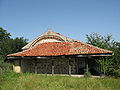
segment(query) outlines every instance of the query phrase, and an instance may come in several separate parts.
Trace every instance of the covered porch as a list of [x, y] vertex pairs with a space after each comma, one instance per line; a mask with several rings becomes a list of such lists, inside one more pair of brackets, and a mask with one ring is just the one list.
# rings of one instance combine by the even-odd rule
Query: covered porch
[[90, 55], [66, 55], [64, 56], [56, 56], [50, 57], [52, 56], [48, 57], [50, 56], [44, 57], [46, 56], [41, 57], [37, 56], [37, 57], [34, 56], [30, 57], [31, 56], [24, 57], [26, 56], [22, 57], [8, 57], [9, 61], [11, 58], [13, 61], [14, 67], [13, 65], [13, 70], [18, 73], [22, 72], [27, 73], [45, 74], [52, 74], [52, 75], [56, 74], [60, 74], [75, 75], [83, 75], [85, 71], [85, 69], [89, 70], [92, 75], [101, 75], [102, 73], [97, 70], [95, 66], [96, 65], [96, 61], [95, 59], [99, 57], [95, 55], [96, 56]]

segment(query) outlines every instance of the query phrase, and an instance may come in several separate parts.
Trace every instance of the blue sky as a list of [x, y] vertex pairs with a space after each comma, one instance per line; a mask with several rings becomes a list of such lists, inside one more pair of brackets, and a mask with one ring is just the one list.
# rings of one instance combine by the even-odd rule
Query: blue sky
[[53, 31], [56, 32], [60, 33], [68, 37], [86, 42], [86, 34], [90, 34], [93, 32], [97, 32], [102, 35], [104, 35], [111, 34], [116, 41], [120, 41], [120, 0], [0, 0], [0, 27], [2, 27], [8, 31], [9, 32], [10, 32], [13, 38], [18, 37], [24, 37], [28, 39], [30, 41], [34, 39], [41, 34], [47, 30], [47, 28], [52, 28]]

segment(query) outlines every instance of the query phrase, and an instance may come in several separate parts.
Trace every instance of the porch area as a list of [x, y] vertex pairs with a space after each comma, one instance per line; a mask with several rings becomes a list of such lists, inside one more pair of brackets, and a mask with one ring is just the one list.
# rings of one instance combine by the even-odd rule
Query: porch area
[[[91, 57], [80, 57], [70, 56], [72, 57], [68, 56], [62, 56], [60, 57], [24, 57], [17, 59], [18, 57], [17, 58], [13, 60], [14, 64], [14, 68], [13, 68], [16, 73], [17, 70], [18, 74], [20, 72], [29, 73], [44, 74], [53, 74], [51, 75], [55, 74], [70, 75], [83, 75], [86, 69], [89, 70], [92, 75], [99, 75], [102, 73], [98, 71], [95, 67], [96, 63], [95, 58]], [[18, 67], [19, 65], [19, 70], [15, 67]]]

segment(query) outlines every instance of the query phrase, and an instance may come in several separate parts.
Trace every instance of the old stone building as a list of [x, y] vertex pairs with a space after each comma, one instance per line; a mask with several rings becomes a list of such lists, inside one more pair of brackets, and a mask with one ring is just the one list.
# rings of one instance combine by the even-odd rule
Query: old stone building
[[22, 72], [26, 72], [44, 74], [82, 74], [84, 73], [84, 69], [87, 68], [92, 68], [95, 70], [94, 68], [96, 64], [95, 59], [95, 58], [107, 56], [111, 56], [112, 55], [112, 51], [107, 50], [96, 47], [79, 41], [78, 40], [74, 40], [70, 38], [64, 36], [58, 33], [53, 32], [50, 30], [47, 31], [34, 40], [32, 41], [22, 48], [24, 50], [21, 52], [16, 53], [7, 55], [7, 59], [13, 61], [14, 67], [13, 65], [13, 70], [18, 73]]

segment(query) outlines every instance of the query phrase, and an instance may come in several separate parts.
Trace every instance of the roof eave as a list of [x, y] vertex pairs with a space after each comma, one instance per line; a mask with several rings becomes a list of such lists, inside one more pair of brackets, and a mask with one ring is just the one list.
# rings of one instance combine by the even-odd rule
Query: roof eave
[[92, 57], [105, 56], [112, 56], [114, 54], [112, 53], [104, 53], [100, 54], [86, 54], [82, 55], [81, 53], [81, 55], [77, 55], [77, 57]]

